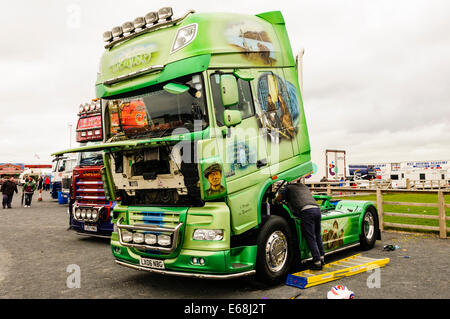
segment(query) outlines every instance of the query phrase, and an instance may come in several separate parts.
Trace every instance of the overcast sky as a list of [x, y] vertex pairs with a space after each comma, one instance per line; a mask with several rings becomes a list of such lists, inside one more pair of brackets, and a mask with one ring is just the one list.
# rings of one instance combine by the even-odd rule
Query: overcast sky
[[[103, 52], [102, 33], [114, 26], [165, 6], [172, 6], [177, 17], [192, 8], [199, 12], [230, 12], [254, 14], [275, 10], [283, 12], [294, 53], [304, 47], [304, 103], [309, 129], [313, 160], [322, 166], [325, 149], [339, 149], [347, 151], [347, 163], [450, 159], [450, 1], [368, 1], [312, 0], [244, 1], [240, 0], [214, 1], [95, 1], [73, 0], [9, 1], [1, 0], [1, 6], [0, 79], [0, 162], [27, 163], [51, 163], [50, 153], [76, 146], [75, 137], [76, 115], [79, 105], [95, 97], [94, 85], [100, 57]], [[71, 142], [69, 125], [73, 125]]]

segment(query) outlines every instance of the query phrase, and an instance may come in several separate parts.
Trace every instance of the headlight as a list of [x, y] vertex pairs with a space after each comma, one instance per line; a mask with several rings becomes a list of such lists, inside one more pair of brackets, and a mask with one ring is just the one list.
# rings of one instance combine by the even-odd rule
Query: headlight
[[144, 242], [144, 234], [142, 233], [134, 233], [133, 236], [133, 242], [140, 244]]
[[122, 234], [122, 240], [125, 242], [131, 242], [133, 239], [133, 235], [132, 233], [127, 231], [123, 231]]
[[75, 211], [75, 215], [77, 219], [78, 217], [78, 220], [81, 216], [81, 213], [79, 209], [77, 208]]
[[216, 230], [202, 229], [197, 229], [194, 231], [193, 238], [195, 240], [214, 240], [218, 241], [223, 239], [223, 233], [224, 235], [223, 229]]
[[81, 218], [84, 218], [82, 219], [86, 218], [86, 210], [82, 209], [81, 210]]
[[157, 240], [156, 235], [154, 234], [145, 234], [145, 243], [149, 245], [153, 245], [156, 244]]
[[90, 209], [88, 209], [86, 215], [87, 219], [91, 219], [92, 215], [92, 213]]
[[98, 216], [98, 211], [94, 209], [93, 211], [92, 209], [92, 219], [96, 220]]
[[157, 240], [159, 245], [164, 246], [169, 246], [171, 243], [171, 237], [167, 235], [158, 235]]
[[177, 51], [191, 43], [195, 38], [197, 34], [197, 29], [198, 27], [196, 23], [194, 23], [179, 29], [176, 34], [175, 39], [173, 43], [172, 48], [170, 53], [173, 53]]

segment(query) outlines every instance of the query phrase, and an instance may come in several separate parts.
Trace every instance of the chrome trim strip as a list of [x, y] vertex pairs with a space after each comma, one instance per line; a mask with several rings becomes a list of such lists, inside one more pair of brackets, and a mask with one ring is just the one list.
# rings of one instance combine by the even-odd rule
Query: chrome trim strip
[[102, 181], [77, 181], [77, 185], [98, 185], [103, 184]]
[[76, 231], [75, 233], [78, 235], [83, 236], [89, 236], [101, 238], [108, 239], [110, 239], [110, 236], [94, 234], [95, 233], [90, 234], [92, 233], [84, 233]]
[[128, 74], [126, 75], [122, 75], [115, 78], [110, 79], [103, 82], [104, 85], [111, 85], [118, 82], [132, 78], [145, 74], [149, 73], [158, 72], [164, 69], [164, 65], [156, 65], [154, 66], [148, 67]]
[[194, 278], [215, 279], [219, 280], [232, 279], [241, 277], [254, 275], [257, 272], [254, 270], [248, 271], [240, 273], [221, 275], [204, 274], [198, 273], [187, 273], [171, 271], [143, 267], [143, 266], [129, 264], [118, 260], [115, 260], [116, 263], [120, 265], [138, 270], [167, 275]]
[[[174, 228], [165, 228], [152, 225], [142, 224], [128, 225], [124, 225], [120, 223], [124, 218], [120, 218], [117, 222], [117, 228], [118, 232], [119, 242], [122, 246], [129, 247], [146, 250], [151, 250], [169, 253], [173, 252], [176, 248], [178, 243], [179, 231], [183, 224], [184, 223], [180, 223]], [[122, 237], [122, 229], [131, 230], [137, 230], [157, 232], [165, 232], [173, 234], [172, 243], [173, 244], [169, 247], [156, 246], [152, 246], [145, 244], [139, 244], [127, 243], [123, 242]]]
[[192, 9], [191, 9], [183, 16], [177, 19], [173, 20], [166, 21], [155, 24], [147, 28], [145, 28], [137, 32], [132, 33], [115, 40], [112, 41], [105, 45], [105, 49], [109, 49], [115, 45], [120, 43], [134, 38], [145, 33], [157, 30], [157, 29], [168, 26], [177, 24], [183, 20], [190, 14], [192, 14], [196, 12]]

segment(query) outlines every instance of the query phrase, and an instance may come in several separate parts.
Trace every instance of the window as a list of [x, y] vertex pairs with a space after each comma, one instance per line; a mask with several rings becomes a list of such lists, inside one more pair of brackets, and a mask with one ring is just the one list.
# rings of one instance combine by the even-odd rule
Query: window
[[393, 175], [390, 176], [391, 180], [398, 180], [399, 178], [397, 174]]
[[445, 178], [445, 174], [441, 174], [441, 179], [444, 180]]
[[421, 180], [425, 180], [425, 175], [426, 174], [423, 173], [419, 174], [420, 181]]
[[203, 79], [201, 74], [194, 74], [168, 81], [168, 83], [176, 83], [189, 87], [186, 92], [179, 94], [173, 94], [163, 89], [166, 83], [158, 84], [131, 92], [121, 96], [117, 96], [102, 100], [105, 106], [107, 139], [120, 140], [124, 138], [129, 139], [160, 137], [170, 135], [172, 131], [178, 128], [184, 128], [191, 132], [195, 130], [202, 130], [206, 128], [208, 124], [204, 94]]
[[[250, 83], [241, 79], [237, 79], [238, 92], [239, 96], [239, 103], [234, 106], [228, 108], [232, 110], [237, 110], [241, 111], [242, 115], [242, 119], [249, 118], [255, 114], [251, 91], [250, 87]], [[211, 75], [210, 79], [216, 118], [216, 122], [217, 122], [219, 126], [223, 126], [223, 113], [225, 109], [222, 103], [220, 91], [220, 73], [216, 73]]]

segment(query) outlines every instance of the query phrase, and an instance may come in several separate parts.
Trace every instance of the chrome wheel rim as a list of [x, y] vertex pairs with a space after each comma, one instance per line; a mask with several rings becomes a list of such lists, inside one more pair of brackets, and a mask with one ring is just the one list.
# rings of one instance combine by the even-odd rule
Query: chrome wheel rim
[[276, 231], [270, 235], [266, 243], [265, 251], [266, 257], [266, 263], [270, 271], [274, 272], [278, 272], [283, 268], [287, 261], [288, 245], [286, 236], [280, 231]]
[[368, 213], [364, 218], [364, 234], [366, 238], [366, 239], [371, 240], [374, 234], [375, 228], [375, 222], [372, 213]]

